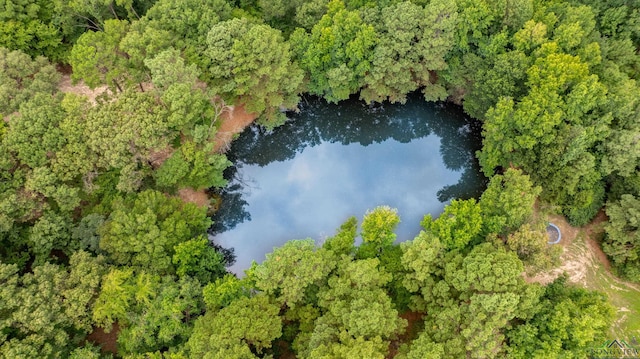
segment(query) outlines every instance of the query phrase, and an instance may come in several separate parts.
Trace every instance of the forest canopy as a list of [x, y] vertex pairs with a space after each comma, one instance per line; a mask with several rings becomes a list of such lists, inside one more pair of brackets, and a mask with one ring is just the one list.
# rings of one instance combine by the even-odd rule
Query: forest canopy
[[[301, 358], [476, 358], [582, 357], [607, 334], [615, 315], [606, 295], [572, 285], [562, 276], [546, 286], [525, 281], [524, 277], [558, 266], [559, 248], [547, 245], [544, 219], [535, 212], [540, 203], [556, 210], [577, 227], [589, 223], [601, 211], [607, 218], [601, 245], [618, 276], [640, 282], [640, 55], [640, 2], [577, 0], [272, 0], [124, 0], [118, 1], [6, 0], [0, 16], [0, 358], [271, 358], [293, 354]], [[418, 90], [426, 101], [452, 101], [482, 123], [482, 149], [476, 153], [489, 184], [480, 198], [453, 199], [437, 219], [426, 213], [416, 238], [397, 244], [395, 230], [401, 217], [388, 206], [373, 208], [359, 221], [351, 217], [320, 246], [310, 239], [289, 241], [239, 276], [226, 271], [234, 256], [218, 246], [208, 234], [210, 210], [225, 203], [186, 203], [181, 194], [225, 187], [224, 171], [231, 165], [218, 129], [232, 108], [243, 108], [268, 130], [285, 123], [287, 110], [296, 110], [302, 94], [312, 94], [334, 103], [356, 95], [366, 103], [403, 102]], [[89, 333], [112, 333], [118, 350], [110, 354]], [[97, 96], [63, 90], [60, 82], [69, 80]]]

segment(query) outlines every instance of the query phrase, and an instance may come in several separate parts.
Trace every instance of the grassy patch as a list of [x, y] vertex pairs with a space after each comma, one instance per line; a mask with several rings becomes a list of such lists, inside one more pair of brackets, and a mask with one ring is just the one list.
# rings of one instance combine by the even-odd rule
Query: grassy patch
[[[586, 261], [584, 276], [576, 284], [582, 285], [589, 289], [596, 290], [605, 293], [616, 310], [616, 316], [614, 324], [611, 329], [611, 337], [629, 340], [633, 337], [640, 339], [640, 289], [638, 285], [628, 283], [618, 278], [605, 268], [605, 264], [593, 254], [594, 250], [590, 249], [589, 245], [595, 245], [595, 242], [587, 243], [586, 234], [583, 229], [567, 249], [572, 253], [582, 257], [581, 260]], [[585, 253], [589, 255], [584, 256]]]

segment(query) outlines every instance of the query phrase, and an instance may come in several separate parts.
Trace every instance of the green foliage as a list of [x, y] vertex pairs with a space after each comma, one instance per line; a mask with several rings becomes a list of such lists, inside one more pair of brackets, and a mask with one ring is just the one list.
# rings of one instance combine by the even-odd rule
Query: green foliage
[[444, 247], [448, 249], [461, 249], [465, 247], [469, 244], [481, 239], [481, 235], [483, 219], [480, 205], [473, 199], [467, 200], [452, 200], [450, 204], [446, 206], [443, 213], [435, 220], [431, 219], [431, 215], [426, 215], [420, 225], [428, 232], [432, 233], [439, 238]]
[[507, 352], [509, 357], [516, 358], [547, 357], [559, 357], [576, 358], [586, 356], [589, 348], [597, 346], [603, 338], [612, 322], [613, 310], [603, 294], [569, 286], [565, 283], [567, 277], [562, 277], [547, 286], [536, 314], [531, 318], [508, 332], [509, 345]]
[[212, 61], [205, 55], [207, 44], [207, 35], [211, 28], [219, 22], [230, 19], [232, 8], [226, 0], [186, 0], [177, 2], [172, 0], [160, 0], [155, 2], [142, 19], [134, 24], [132, 31], [128, 33], [124, 42], [127, 49], [131, 52], [145, 50], [136, 57], [140, 58], [152, 58], [168, 47], [173, 47], [182, 52], [189, 63], [197, 65], [200, 71], [207, 72]]
[[400, 318], [389, 297], [382, 288], [391, 279], [391, 275], [378, 268], [378, 259], [353, 260], [347, 258], [342, 260], [338, 267], [335, 275], [329, 277], [328, 288], [318, 294], [318, 305], [326, 313], [316, 320], [314, 330], [310, 335], [303, 337], [298, 346], [302, 347], [302, 356], [311, 358], [332, 357], [343, 357], [354, 358], [361, 354], [371, 358], [383, 358], [388, 348], [388, 340], [401, 332], [406, 325], [406, 321]]
[[580, 57], [562, 53], [555, 42], [544, 43], [537, 51], [535, 63], [527, 72], [529, 92], [517, 102], [510, 98], [502, 98], [487, 112], [484, 127], [484, 146], [479, 158], [486, 175], [491, 175], [497, 166], [507, 167], [516, 165], [532, 176], [534, 183], [542, 185], [544, 198], [563, 207], [564, 211], [575, 224], [583, 224], [595, 214], [603, 199], [602, 177], [596, 166], [597, 159], [593, 152], [599, 137], [606, 135], [606, 126], [611, 116], [598, 116], [600, 106], [604, 103], [606, 90], [595, 75], [589, 74], [589, 67]]
[[499, 353], [507, 324], [515, 318], [526, 318], [530, 316], [539, 293], [538, 287], [527, 286], [520, 275], [524, 267], [516, 255], [487, 243], [476, 246], [465, 256], [455, 252], [445, 252], [437, 237], [427, 232], [423, 232], [412, 242], [403, 244], [403, 264], [408, 271], [404, 282], [407, 289], [415, 295], [413, 299], [413, 309], [426, 313], [424, 331], [420, 334], [422, 338], [415, 350], [439, 351], [437, 343], [444, 344], [444, 357], [457, 357], [462, 356], [482, 358], [496, 357]]
[[402, 359], [439, 359], [444, 358], [444, 348], [443, 344], [433, 342], [429, 336], [429, 335], [423, 332], [419, 337], [412, 341], [410, 347], [406, 353], [400, 353], [395, 358]]
[[187, 277], [177, 280], [170, 276], [161, 277], [141, 271], [136, 273], [130, 268], [123, 269], [112, 269], [104, 278], [101, 291], [96, 301], [93, 313], [93, 320], [100, 326], [110, 331], [113, 323], [118, 322], [121, 328], [118, 338], [119, 349], [124, 353], [139, 353], [150, 352], [175, 345], [185, 341], [191, 335], [192, 323], [201, 312], [204, 306], [202, 301], [201, 286], [197, 280]]
[[402, 2], [381, 9], [379, 17], [372, 25], [381, 27], [378, 31], [378, 40], [372, 55], [372, 65], [365, 77], [365, 83], [360, 97], [367, 102], [388, 100], [392, 102], [404, 102], [408, 93], [426, 85], [425, 95], [437, 92], [438, 96], [426, 98], [430, 100], [446, 98], [446, 90], [438, 84], [432, 83], [432, 73], [446, 68], [445, 57], [454, 44], [454, 37], [457, 18], [457, 7], [454, 1], [440, 0], [431, 2], [424, 8], [409, 2]]
[[324, 249], [316, 249], [313, 239], [306, 240], [290, 240], [284, 246], [277, 248], [271, 253], [266, 255], [265, 261], [254, 269], [256, 288], [274, 297], [280, 303], [294, 308], [304, 297], [305, 289], [325, 278], [335, 265], [332, 254]]
[[346, 99], [364, 85], [364, 75], [371, 69], [373, 50], [376, 43], [376, 33], [373, 26], [364, 23], [357, 11], [350, 11], [346, 9], [344, 3], [339, 0], [334, 0], [329, 3], [327, 12], [317, 24], [313, 26], [310, 34], [301, 29], [297, 29], [291, 36], [290, 41], [296, 58], [300, 61], [300, 66], [309, 74], [310, 80], [308, 87], [311, 93], [323, 96], [327, 101], [336, 102]]
[[35, 223], [29, 230], [28, 240], [28, 244], [35, 257], [35, 264], [43, 264], [49, 257], [53, 249], [63, 249], [67, 248], [70, 236], [69, 229], [69, 223], [68, 219], [57, 214], [51, 211], [46, 211]]
[[362, 230], [361, 235], [364, 243], [374, 243], [384, 247], [392, 244], [396, 238], [395, 230], [400, 221], [397, 210], [386, 206], [380, 206], [371, 211], [368, 211], [363, 220], [362, 225]]
[[213, 187], [224, 187], [227, 182], [223, 176], [223, 171], [232, 164], [224, 155], [213, 153], [213, 144], [208, 144], [202, 147], [198, 146], [193, 142], [189, 141], [181, 145], [179, 150], [173, 153], [171, 157], [164, 162], [155, 173], [156, 179], [156, 183], [161, 187], [171, 187], [180, 184], [180, 187], [191, 187], [197, 190]]
[[0, 115], [6, 116], [19, 110], [21, 104], [29, 100], [38, 93], [54, 94], [60, 76], [46, 58], [42, 57], [37, 57], [33, 60], [26, 54], [19, 51], [10, 51], [4, 47], [0, 47]]
[[491, 233], [504, 234], [512, 232], [531, 219], [533, 212], [536, 199], [541, 191], [541, 187], [534, 187], [530, 180], [529, 176], [516, 169], [510, 168], [502, 175], [495, 175], [490, 181], [479, 202], [482, 209], [483, 221], [487, 233]]
[[280, 309], [277, 305], [270, 303], [269, 298], [263, 294], [250, 298], [242, 297], [221, 310], [217, 312], [210, 311], [196, 321], [194, 331], [188, 342], [189, 353], [191, 358], [256, 358], [255, 353], [261, 354], [264, 349], [270, 348], [273, 340], [281, 336], [282, 322], [278, 314]]
[[81, 338], [91, 330], [92, 326], [90, 313], [93, 302], [93, 295], [99, 286], [104, 269], [104, 258], [95, 258], [84, 252], [76, 252], [71, 256], [68, 268], [47, 263], [33, 268], [33, 272], [19, 276], [17, 266], [0, 263], [0, 344], [0, 356], [10, 358], [49, 357], [66, 357]]
[[512, 234], [510, 234], [506, 240], [506, 247], [510, 250], [514, 251], [523, 262], [525, 264], [528, 274], [534, 274], [540, 271], [548, 270], [560, 263], [559, 258], [562, 253], [562, 247], [548, 244], [549, 238], [547, 233], [543, 225], [539, 225], [535, 227], [525, 223], [519, 230]]
[[120, 50], [120, 43], [128, 31], [129, 22], [120, 20], [106, 20], [104, 26], [104, 30], [86, 32], [78, 39], [69, 56], [69, 62], [74, 70], [72, 77], [75, 81], [82, 79], [87, 85], [93, 88], [103, 85], [108, 85], [114, 90], [123, 91], [134, 79], [130, 77], [128, 61], [126, 54]]
[[206, 237], [201, 237], [180, 243], [174, 248], [175, 252], [173, 256], [172, 261], [176, 269], [176, 274], [180, 277], [190, 276], [196, 279], [202, 283], [208, 283], [219, 277], [222, 277], [226, 272], [223, 255], [214, 249]]
[[94, 213], [86, 216], [81, 219], [80, 222], [71, 229], [71, 236], [74, 246], [81, 250], [86, 250], [95, 253], [99, 252], [99, 244], [100, 238], [98, 234], [98, 230], [104, 223], [105, 217], [98, 213]]
[[9, 124], [9, 130], [5, 138], [8, 149], [13, 152], [20, 161], [32, 168], [38, 167], [47, 164], [49, 160], [48, 153], [57, 151], [62, 147], [64, 140], [64, 135], [58, 126], [60, 122], [64, 117], [64, 113], [59, 105], [59, 99], [43, 93], [37, 93], [28, 101], [21, 104], [18, 116], [13, 116]]
[[210, 225], [210, 221], [206, 216], [206, 210], [190, 203], [183, 203], [180, 199], [168, 197], [160, 192], [152, 191], [144, 191], [137, 195], [126, 198], [118, 198], [112, 203], [113, 210], [108, 220], [99, 230], [101, 237], [100, 248], [106, 251], [114, 262], [123, 265], [134, 265], [158, 273], [173, 273], [172, 258], [179, 244], [202, 235]]
[[271, 128], [283, 123], [285, 118], [279, 111], [279, 107], [292, 108], [298, 103], [298, 92], [303, 76], [302, 72], [296, 63], [292, 62], [289, 46], [284, 40], [280, 32], [265, 25], [254, 24], [244, 18], [225, 21], [213, 26], [208, 35], [207, 41], [208, 47], [206, 53], [212, 60], [209, 70], [212, 89], [229, 101], [237, 100], [245, 104], [248, 112], [259, 114], [264, 125]]
[[179, 51], [174, 48], [171, 48], [161, 52], [154, 57], [145, 59], [144, 63], [150, 72], [154, 87], [165, 91], [173, 85], [182, 83], [191, 84], [195, 82], [200, 74], [195, 65], [186, 65]]
[[609, 218], [609, 223], [605, 226], [606, 236], [603, 245], [603, 250], [612, 260], [614, 264], [621, 274], [635, 281], [640, 281], [640, 201], [635, 196], [628, 194], [624, 194], [619, 201], [611, 202], [607, 203], [607, 207], [606, 212]]
[[8, 0], [3, 2], [3, 6], [0, 10], [0, 47], [22, 51], [31, 56], [46, 56], [54, 60], [64, 60], [66, 47], [62, 42], [63, 35], [56, 18], [56, 14], [52, 13], [50, 1], [42, 0]]
[[119, 96], [115, 101], [104, 104], [89, 111], [85, 116], [83, 133], [88, 152], [100, 155], [94, 157], [94, 166], [107, 169], [120, 169], [120, 174], [117, 189], [124, 192], [133, 192], [141, 187], [143, 179], [149, 175], [150, 170], [149, 161], [153, 150], [166, 148], [176, 132], [170, 128], [169, 117], [166, 108], [158, 103], [157, 99], [153, 94], [128, 91]]
[[89, 345], [85, 345], [87, 346], [75, 348], [69, 355], [69, 359], [100, 359], [100, 347]]
[[354, 243], [357, 233], [357, 227], [358, 223], [356, 217], [351, 217], [341, 225], [335, 236], [328, 238], [323, 244], [323, 248], [334, 253], [338, 257], [342, 255], [352, 255], [355, 249]]
[[249, 297], [249, 290], [250, 288], [247, 281], [238, 279], [235, 275], [228, 274], [221, 278], [218, 278], [213, 282], [206, 285], [203, 289], [203, 296], [208, 310], [214, 311], [230, 305], [234, 301], [242, 297]]
[[366, 213], [363, 219], [361, 236], [364, 243], [358, 249], [357, 254], [358, 258], [372, 258], [381, 254], [384, 249], [392, 245], [396, 238], [395, 230], [400, 221], [397, 210], [386, 206], [380, 206]]
[[496, 55], [491, 66], [482, 67], [473, 74], [474, 81], [470, 93], [465, 95], [463, 106], [465, 111], [473, 117], [480, 119], [484, 119], [487, 111], [493, 106], [495, 106], [498, 100], [503, 97], [510, 97], [514, 98], [523, 95], [525, 91], [524, 84], [524, 80], [526, 76], [526, 70], [530, 65], [530, 59], [523, 51], [512, 51]]

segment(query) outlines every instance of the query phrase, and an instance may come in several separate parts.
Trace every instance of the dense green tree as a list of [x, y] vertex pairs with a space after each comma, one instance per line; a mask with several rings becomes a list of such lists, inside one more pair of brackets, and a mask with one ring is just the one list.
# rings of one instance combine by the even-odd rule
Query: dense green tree
[[487, 233], [494, 233], [501, 234], [510, 233], [517, 229], [524, 223], [532, 219], [535, 201], [541, 191], [540, 187], [534, 187], [530, 180], [529, 176], [516, 169], [510, 168], [502, 175], [495, 175], [490, 181], [479, 202], [482, 209], [483, 223]]
[[242, 297], [249, 297], [251, 287], [251, 283], [246, 279], [238, 279], [235, 275], [227, 274], [224, 277], [218, 278], [215, 281], [208, 284], [203, 288], [203, 298], [208, 310], [213, 311], [220, 309], [229, 305], [234, 301]]
[[324, 280], [335, 265], [333, 256], [325, 249], [316, 249], [314, 241], [310, 239], [304, 240], [291, 240], [281, 247], [277, 248], [271, 253], [266, 255], [265, 261], [253, 269], [256, 283], [256, 288], [274, 297], [280, 303], [294, 308], [304, 297], [305, 289], [314, 284], [319, 284], [320, 280]]
[[334, 0], [329, 3], [327, 12], [309, 33], [301, 29], [297, 29], [291, 36], [290, 41], [296, 58], [300, 61], [300, 65], [309, 75], [309, 91], [314, 94], [321, 95], [330, 102], [335, 102], [346, 99], [362, 87], [365, 75], [371, 68], [373, 49], [376, 43], [376, 33], [373, 26], [364, 23], [357, 11], [350, 11], [346, 9], [344, 3], [339, 0]]
[[378, 41], [374, 50], [371, 70], [365, 76], [365, 85], [360, 96], [367, 102], [389, 100], [393, 102], [404, 102], [408, 93], [426, 85], [425, 94], [429, 100], [446, 98], [445, 88], [434, 89], [440, 85], [432, 84], [433, 71], [446, 69], [445, 57], [448, 51], [452, 48], [457, 17], [455, 1], [439, 0], [430, 2], [425, 8], [410, 2], [403, 2], [381, 9], [379, 19], [374, 19], [382, 25], [371, 24], [380, 28]]
[[82, 80], [89, 86], [93, 88], [103, 85], [107, 85], [114, 90], [122, 91], [133, 83], [141, 80], [140, 76], [136, 78], [127, 58], [127, 54], [120, 50], [120, 43], [126, 34], [130, 25], [126, 20], [107, 20], [104, 25], [104, 30], [86, 32], [78, 39], [69, 56], [69, 62], [74, 70], [72, 77], [75, 81]]
[[562, 247], [548, 244], [549, 236], [541, 222], [539, 225], [533, 226], [529, 224], [525, 224], [516, 231], [508, 236], [505, 242], [507, 248], [515, 252], [525, 265], [528, 274], [534, 274], [540, 271], [547, 270], [559, 264], [559, 258], [562, 252]]
[[46, 56], [54, 60], [61, 60], [65, 58], [66, 46], [62, 43], [63, 37], [62, 31], [57, 23], [56, 14], [52, 12], [50, 1], [34, 0], [8, 0], [3, 2], [3, 6], [0, 10], [0, 47], [23, 51], [31, 56]]
[[153, 0], [74, 0], [67, 1], [55, 0], [51, 2], [55, 5], [55, 12], [65, 20], [71, 21], [65, 17], [79, 18], [83, 20], [84, 26], [93, 30], [99, 29], [110, 19], [127, 19], [131, 20], [140, 18], [153, 3]]
[[60, 79], [60, 75], [56, 71], [55, 67], [45, 58], [40, 56], [33, 59], [26, 54], [19, 51], [10, 51], [6, 48], [0, 46], [0, 115], [5, 116], [17, 111], [22, 103], [29, 100], [38, 93], [53, 94]]
[[92, 213], [82, 218], [71, 230], [71, 239], [74, 245], [77, 249], [89, 251], [95, 253], [99, 252], [99, 243], [100, 239], [98, 233], [98, 229], [104, 224], [105, 218], [103, 215], [96, 213]]
[[69, 356], [70, 359], [100, 359], [100, 347], [88, 344], [82, 347], [78, 347], [71, 352]]
[[569, 286], [566, 282], [566, 277], [562, 277], [546, 287], [537, 311], [534, 316], [511, 329], [507, 335], [509, 344], [507, 348], [508, 356], [514, 358], [547, 357], [561, 357], [574, 358], [586, 356], [589, 348], [597, 345], [605, 334], [611, 323], [613, 311], [603, 294]]
[[444, 358], [444, 346], [440, 343], [434, 343], [426, 332], [422, 332], [417, 338], [412, 341], [408, 349], [399, 353], [395, 358], [402, 359], [439, 359]]
[[176, 274], [180, 277], [190, 276], [197, 279], [202, 283], [208, 283], [219, 277], [222, 277], [226, 272], [223, 254], [215, 250], [207, 238], [203, 236], [199, 238], [180, 243], [174, 248], [175, 252], [172, 259], [173, 264], [176, 266]]
[[621, 274], [635, 281], [640, 281], [640, 201], [635, 196], [628, 194], [624, 194], [618, 202], [608, 202], [606, 212], [609, 217], [609, 223], [605, 226], [606, 236], [603, 245], [603, 249], [611, 259]]
[[146, 58], [144, 62], [146, 67], [149, 69], [154, 87], [165, 91], [173, 85], [185, 83], [186, 84], [194, 84], [200, 74], [195, 64], [187, 65], [181, 56], [179, 51], [174, 48], [170, 48], [159, 53], [153, 57]]
[[0, 263], [0, 326], [0, 356], [8, 358], [66, 357], [91, 329], [92, 325], [90, 312], [93, 304], [93, 296], [99, 286], [104, 269], [104, 258], [95, 258], [84, 252], [76, 252], [71, 256], [68, 268], [47, 263], [34, 267], [32, 272], [19, 276], [17, 266]]
[[208, 0], [204, 1], [188, 0], [178, 2], [170, 0], [159, 0], [154, 3], [141, 20], [132, 24], [132, 28], [123, 41], [123, 46], [139, 60], [156, 56], [163, 50], [169, 47], [173, 47], [181, 51], [189, 62], [198, 66], [200, 70], [206, 73], [211, 64], [211, 60], [205, 55], [207, 47], [207, 35], [213, 26], [232, 17], [232, 8], [226, 0]]
[[171, 157], [164, 162], [155, 173], [157, 184], [161, 187], [169, 187], [179, 185], [181, 187], [191, 187], [198, 190], [206, 188], [217, 187], [224, 187], [227, 182], [223, 177], [223, 172], [231, 163], [224, 155], [213, 153], [213, 144], [208, 144], [200, 148], [190, 141], [182, 144], [178, 151], [173, 153]]
[[439, 238], [442, 244], [449, 249], [462, 249], [470, 243], [481, 239], [483, 218], [480, 205], [473, 199], [467, 200], [452, 200], [450, 204], [445, 207], [444, 211], [437, 219], [433, 220], [430, 214], [425, 216], [420, 225], [428, 232], [432, 233]]
[[298, 25], [304, 29], [311, 30], [315, 24], [319, 22], [323, 15], [325, 15], [328, 9], [328, 4], [331, 0], [312, 0], [303, 2], [300, 6], [296, 8], [295, 20]]
[[304, 4], [307, 1], [301, 0], [290, 1], [280, 0], [269, 1], [267, 0], [257, 0], [257, 5], [259, 6], [261, 15], [266, 21], [275, 25], [291, 22], [297, 8]]
[[43, 166], [49, 162], [50, 152], [55, 152], [61, 148], [64, 142], [64, 135], [58, 125], [65, 115], [59, 104], [59, 99], [48, 94], [40, 93], [34, 95], [31, 99], [20, 106], [19, 115], [13, 116], [9, 124], [9, 129], [4, 140], [9, 150], [13, 152], [22, 163], [32, 168]]
[[361, 355], [372, 358], [383, 358], [388, 350], [389, 339], [401, 333], [406, 325], [406, 321], [398, 317], [398, 313], [389, 297], [382, 288], [391, 279], [391, 275], [378, 268], [379, 261], [377, 258], [353, 261], [349, 258], [344, 258], [338, 266], [336, 273], [329, 278], [328, 287], [318, 294], [319, 299], [318, 304], [325, 313], [316, 320], [313, 332], [308, 335], [302, 333], [297, 345], [301, 350], [300, 355], [311, 358], [338, 357], [355, 358]]
[[638, 171], [640, 167], [640, 143], [637, 138], [639, 128], [631, 130], [618, 130], [613, 132], [604, 146], [608, 154], [603, 157], [603, 161], [602, 166], [604, 171], [608, 173], [615, 173], [623, 177], [629, 177]]
[[322, 247], [334, 253], [338, 257], [341, 255], [351, 255], [355, 250], [354, 242], [357, 235], [357, 231], [358, 223], [356, 217], [351, 217], [343, 223], [335, 235], [329, 238], [324, 242]]
[[524, 80], [526, 76], [526, 70], [530, 65], [530, 59], [523, 51], [511, 51], [496, 55], [491, 66], [484, 67], [473, 73], [473, 82], [470, 93], [465, 94], [463, 106], [465, 111], [475, 118], [484, 119], [486, 113], [491, 107], [496, 105], [497, 101], [502, 97], [518, 97], [524, 94]]
[[249, 298], [243, 297], [234, 301], [228, 306], [217, 312], [210, 311], [196, 321], [195, 327], [188, 343], [190, 358], [258, 358], [254, 353], [260, 354], [266, 349], [270, 348], [273, 340], [281, 336], [282, 328], [282, 319], [278, 316], [279, 306], [271, 303], [268, 296], [260, 295]]
[[560, 205], [573, 223], [584, 224], [593, 217], [602, 203], [604, 190], [597, 164], [598, 159], [593, 153], [600, 136], [606, 136], [609, 115], [598, 116], [600, 106], [604, 104], [606, 89], [595, 75], [589, 74], [588, 64], [581, 61], [580, 57], [562, 53], [555, 41], [542, 45], [537, 51], [537, 59], [527, 72], [529, 92], [517, 102], [510, 98], [502, 98], [487, 113], [484, 128], [483, 148], [479, 156], [485, 174], [491, 175], [497, 166], [508, 167], [514, 165], [533, 175], [534, 183], [542, 185], [544, 198]]
[[52, 211], [45, 211], [42, 216], [37, 219], [33, 226], [29, 228], [28, 241], [28, 245], [35, 257], [35, 263], [42, 264], [49, 258], [51, 251], [55, 249], [62, 250], [67, 248], [70, 237], [69, 228], [69, 220], [66, 218]]
[[135, 272], [131, 268], [113, 269], [105, 276], [100, 294], [96, 301], [93, 316], [94, 321], [109, 332], [116, 321], [121, 329], [118, 335], [118, 341], [119, 349], [124, 353], [145, 353], [173, 346], [179, 343], [185, 342], [191, 333], [192, 323], [200, 314], [204, 305], [202, 298], [201, 286], [198, 281], [189, 277], [185, 277], [178, 280], [170, 276], [162, 277], [142, 271]]
[[112, 203], [113, 210], [108, 220], [99, 230], [101, 236], [100, 248], [109, 253], [111, 259], [118, 264], [139, 266], [153, 272], [164, 273], [173, 273], [175, 270], [172, 264], [172, 258], [179, 244], [204, 234], [211, 222], [206, 216], [206, 209], [198, 207], [191, 203], [184, 203], [179, 199], [169, 197], [162, 193], [155, 191], [144, 191], [139, 194], [124, 198], [118, 198]]
[[378, 256], [386, 249], [392, 246], [396, 238], [395, 229], [400, 222], [400, 218], [397, 213], [397, 210], [386, 206], [380, 206], [372, 210], [367, 212], [364, 217], [362, 223], [361, 235], [363, 242], [358, 248], [357, 253], [358, 258], [373, 258]]
[[[94, 158], [96, 167], [110, 169], [120, 169], [121, 173], [120, 179], [122, 183], [118, 185], [120, 191], [131, 192], [139, 188], [141, 180], [151, 171], [148, 162], [151, 151], [166, 148], [173, 137], [176, 133], [170, 129], [166, 108], [158, 104], [157, 98], [153, 94], [131, 91], [127, 91], [118, 97], [115, 101], [107, 103], [93, 109], [86, 114], [83, 131], [84, 139], [90, 152], [100, 155]], [[140, 181], [131, 181], [138, 176]]]
[[509, 322], [515, 318], [528, 318], [532, 313], [539, 292], [538, 287], [526, 285], [521, 276], [523, 268], [522, 263], [515, 254], [496, 247], [489, 243], [484, 243], [473, 248], [470, 253], [464, 256], [456, 251], [446, 252], [437, 237], [427, 232], [423, 232], [414, 240], [403, 245], [402, 263], [408, 271], [404, 282], [407, 289], [416, 294], [413, 298], [413, 309], [429, 314], [425, 318], [424, 332], [420, 334], [426, 350], [437, 350], [437, 344], [442, 344], [444, 349], [444, 357], [476, 357], [481, 358], [494, 357], [499, 354], [504, 336], [504, 330]]
[[[62, 182], [75, 182], [80, 178], [84, 178], [96, 170], [96, 163], [100, 154], [92, 151], [89, 146], [86, 139], [84, 117], [90, 110], [90, 105], [87, 99], [84, 97], [72, 94], [66, 94], [60, 104], [66, 115], [59, 124], [60, 131], [64, 134], [64, 142], [61, 148], [56, 152], [55, 157], [51, 159], [51, 170], [58, 180]], [[91, 191], [91, 186], [84, 186], [87, 191]]]
[[274, 127], [282, 123], [286, 117], [278, 111], [280, 107], [291, 108], [298, 103], [298, 93], [303, 76], [302, 72], [296, 63], [292, 62], [289, 44], [285, 42], [280, 32], [265, 25], [252, 24], [248, 19], [233, 19], [215, 24], [209, 32], [207, 40], [208, 47], [206, 53], [212, 61], [209, 71], [211, 88], [230, 102], [245, 103], [247, 112], [259, 114], [262, 119], [262, 123], [268, 127]]

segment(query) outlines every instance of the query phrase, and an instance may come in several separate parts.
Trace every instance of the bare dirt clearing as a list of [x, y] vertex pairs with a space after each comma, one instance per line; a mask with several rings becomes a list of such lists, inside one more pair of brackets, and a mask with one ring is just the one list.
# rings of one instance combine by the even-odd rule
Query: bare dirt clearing
[[223, 153], [228, 150], [235, 135], [240, 133], [247, 127], [253, 123], [257, 117], [257, 115], [253, 113], [248, 113], [245, 109], [243, 105], [239, 105], [235, 106], [228, 106], [228, 110], [223, 112], [221, 115], [221, 124], [215, 136], [215, 143], [214, 150], [218, 152]]
[[552, 215], [548, 216], [549, 221], [557, 225], [562, 230], [562, 241], [558, 245], [562, 246], [561, 264], [559, 267], [526, 279], [530, 282], [537, 282], [545, 285], [564, 273], [568, 275], [569, 281], [579, 286], [605, 293], [616, 310], [616, 316], [614, 324], [611, 330], [611, 334], [618, 338], [628, 338], [640, 336], [640, 286], [624, 281], [613, 274], [610, 262], [598, 243], [602, 236], [607, 219], [606, 215], [601, 211], [592, 222], [585, 226], [578, 228], [570, 226], [562, 216]]
[[120, 330], [119, 324], [117, 322], [113, 324], [112, 330], [108, 333], [105, 332], [103, 328], [95, 327], [93, 331], [87, 336], [86, 340], [90, 342], [100, 346], [103, 353], [117, 353], [117, 337]]
[[210, 201], [207, 194], [203, 188], [203, 190], [197, 191], [191, 188], [187, 187], [179, 190], [178, 195], [180, 199], [187, 203], [193, 203], [200, 207], [205, 206], [209, 207]]
[[81, 81], [74, 85], [71, 79], [69, 74], [63, 74], [60, 82], [58, 86], [59, 90], [64, 93], [74, 93], [74, 94], [86, 96], [93, 105], [97, 104], [96, 103], [96, 98], [100, 95], [104, 93], [109, 91], [107, 86], [102, 86], [92, 89], [83, 82]]

